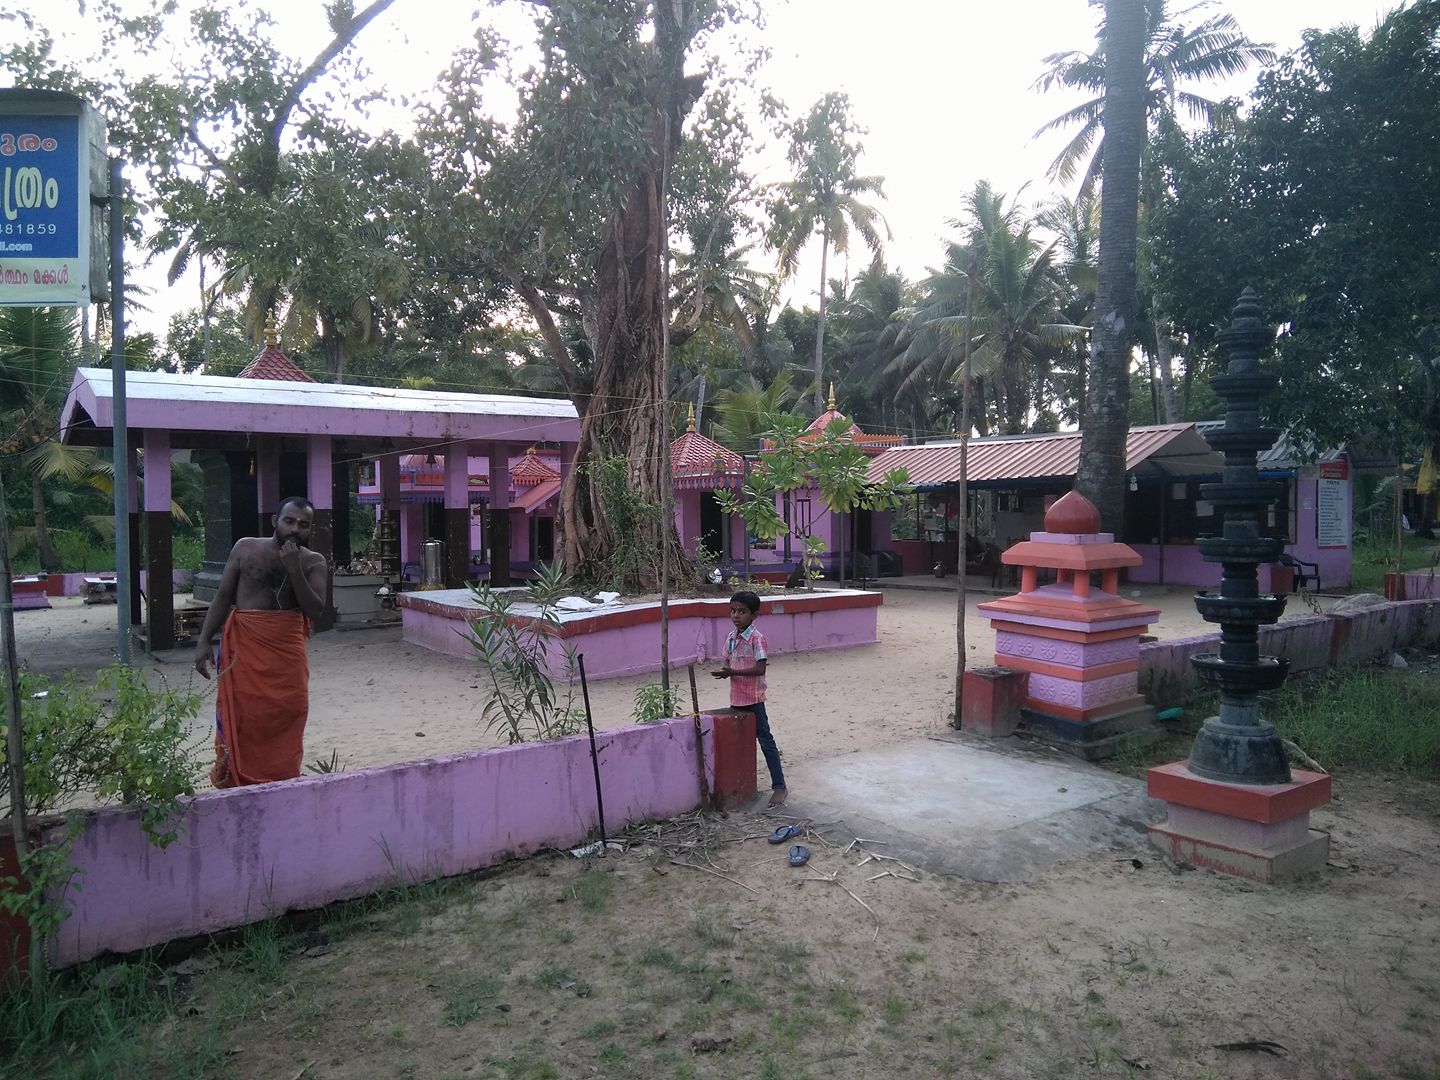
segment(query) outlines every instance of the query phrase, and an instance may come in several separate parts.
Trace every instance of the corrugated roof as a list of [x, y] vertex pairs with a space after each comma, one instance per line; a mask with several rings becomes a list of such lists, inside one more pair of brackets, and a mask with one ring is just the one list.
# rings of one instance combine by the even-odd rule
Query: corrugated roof
[[[1081, 433], [1077, 431], [1038, 435], [996, 436], [969, 440], [968, 469], [970, 484], [994, 484], [1003, 481], [1074, 477], [1080, 459]], [[1224, 459], [1209, 447], [1192, 423], [1131, 428], [1127, 436], [1126, 470], [1177, 475], [1202, 475], [1220, 473]], [[959, 440], [890, 448], [870, 463], [869, 480], [878, 481], [890, 470], [906, 468], [910, 483], [922, 486], [955, 483], [960, 479], [960, 444]]]

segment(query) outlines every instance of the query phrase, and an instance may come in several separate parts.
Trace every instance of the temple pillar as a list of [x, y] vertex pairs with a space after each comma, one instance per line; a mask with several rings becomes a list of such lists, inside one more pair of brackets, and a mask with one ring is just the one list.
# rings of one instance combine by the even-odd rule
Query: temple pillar
[[510, 469], [509, 465], [510, 447], [505, 443], [491, 443], [489, 447], [489, 503], [488, 524], [490, 584], [495, 587], [509, 586], [511, 582], [510, 563], [511, 532], [509, 507]]
[[444, 522], [445, 561], [444, 582], [446, 588], [463, 588], [469, 576], [470, 530], [468, 469], [468, 445], [464, 442], [453, 442], [446, 445], [444, 452], [445, 482], [443, 518]]
[[259, 436], [255, 459], [255, 486], [257, 501], [257, 536], [273, 535], [275, 526], [272, 519], [277, 510], [280, 497], [280, 443], [276, 436]]
[[203, 493], [204, 549], [202, 565], [194, 580], [193, 593], [196, 600], [208, 602], [214, 597], [234, 541], [231, 531], [231, 483], [230, 466], [226, 455], [216, 451], [207, 450], [194, 453], [191, 458], [200, 466], [203, 476]]
[[117, 477], [123, 471], [129, 494], [128, 534], [129, 538], [130, 562], [129, 569], [130, 623], [131, 627], [139, 627], [143, 623], [140, 575], [143, 562], [142, 533], [141, 524], [142, 516], [138, 478], [138, 469], [135, 452], [135, 443], [133, 439], [128, 442], [127, 460], [116, 467]]
[[148, 591], [146, 639], [149, 651], [169, 650], [175, 645], [173, 591], [171, 489], [171, 450], [168, 430], [146, 429], [143, 440], [146, 475], [144, 490], [144, 514], [146, 538], [145, 555]]
[[333, 461], [331, 479], [333, 499], [331, 528], [334, 566], [341, 567], [348, 565], [353, 559], [351, 544], [351, 496], [354, 490], [352, 469], [350, 461]]
[[399, 455], [393, 452], [381, 454], [376, 463], [380, 482], [381, 500], [376, 529], [376, 549], [383, 576], [394, 578], [398, 587], [402, 566], [400, 543], [400, 484]]
[[325, 556], [327, 561], [327, 581], [322, 614], [315, 622], [316, 631], [326, 631], [333, 627], [335, 620], [333, 590], [334, 562], [333, 507], [333, 473], [332, 440], [330, 436], [312, 434], [308, 440], [306, 490], [315, 510], [309, 546], [313, 550]]

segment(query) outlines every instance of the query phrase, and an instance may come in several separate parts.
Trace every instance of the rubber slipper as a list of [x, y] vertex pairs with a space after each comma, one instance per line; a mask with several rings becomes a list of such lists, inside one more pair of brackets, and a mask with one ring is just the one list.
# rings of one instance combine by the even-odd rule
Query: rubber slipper
[[789, 853], [789, 865], [793, 867], [799, 867], [805, 865], [808, 861], [810, 857], [810, 851], [806, 846], [796, 844], [792, 846]]
[[778, 827], [767, 840], [772, 844], [780, 844], [801, 834], [802, 831], [799, 826], [793, 824]]

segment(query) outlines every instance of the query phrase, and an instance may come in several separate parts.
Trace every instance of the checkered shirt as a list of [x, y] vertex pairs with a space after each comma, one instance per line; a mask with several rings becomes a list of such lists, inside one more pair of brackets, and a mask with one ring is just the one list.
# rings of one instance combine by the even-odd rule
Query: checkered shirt
[[[725, 643], [725, 664], [732, 668], [749, 669], [768, 658], [768, 649], [766, 639], [752, 624], [742, 632], [732, 629]], [[762, 676], [733, 676], [729, 679], [730, 687], [730, 703], [732, 707], [752, 705], [766, 700], [766, 678]]]

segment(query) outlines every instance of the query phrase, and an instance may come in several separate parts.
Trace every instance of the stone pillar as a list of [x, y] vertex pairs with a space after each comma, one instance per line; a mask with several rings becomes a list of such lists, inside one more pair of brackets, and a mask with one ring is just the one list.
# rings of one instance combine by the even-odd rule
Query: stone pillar
[[145, 462], [144, 514], [146, 535], [147, 613], [147, 642], [150, 652], [172, 649], [175, 643], [172, 571], [171, 458], [169, 431], [147, 428], [143, 439]]
[[1309, 828], [1309, 812], [1330, 800], [1330, 776], [1289, 768], [1283, 742], [1261, 713], [1259, 693], [1282, 686], [1289, 664], [1288, 658], [1260, 655], [1258, 627], [1279, 621], [1287, 598], [1259, 592], [1258, 565], [1278, 561], [1285, 541], [1263, 534], [1269, 509], [1283, 493], [1283, 485], [1260, 479], [1257, 454], [1274, 444], [1278, 432], [1259, 426], [1260, 404], [1274, 394], [1278, 377], [1260, 368], [1259, 353], [1275, 339], [1275, 328], [1262, 322], [1259, 300], [1247, 287], [1233, 311], [1232, 324], [1217, 336], [1230, 355], [1226, 372], [1209, 380], [1227, 406], [1224, 426], [1205, 434], [1210, 446], [1226, 456], [1222, 482], [1201, 484], [1201, 493], [1223, 516], [1222, 535], [1200, 537], [1196, 545], [1205, 560], [1222, 566], [1220, 592], [1197, 592], [1196, 607], [1206, 620], [1221, 625], [1220, 651], [1191, 658], [1200, 681], [1220, 691], [1219, 715], [1208, 717], [1194, 740], [1189, 760], [1149, 770], [1149, 794], [1169, 804], [1167, 822], [1151, 827], [1152, 842], [1178, 859], [1267, 883], [1322, 869], [1328, 860], [1329, 835]]
[[315, 509], [309, 548], [324, 555], [327, 561], [327, 581], [323, 612], [315, 624], [316, 631], [326, 631], [333, 627], [335, 620], [333, 582], [335, 564], [332, 508], [334, 500], [332, 482], [333, 475], [332, 442], [331, 436], [311, 434], [307, 449], [307, 496]]
[[334, 461], [332, 465], [332, 476], [331, 480], [333, 496], [332, 519], [333, 564], [344, 567], [354, 558], [351, 546], [351, 497], [354, 490], [352, 469], [350, 461]]
[[274, 436], [259, 436], [255, 459], [255, 487], [257, 498], [257, 536], [273, 535], [274, 527], [273, 519], [281, 493], [279, 485], [279, 469], [280, 447], [278, 438]]
[[194, 581], [193, 594], [197, 601], [209, 602], [215, 595], [234, 540], [231, 530], [231, 482], [230, 467], [226, 454], [208, 450], [195, 453], [191, 458], [202, 468], [203, 480], [204, 559]]
[[444, 456], [445, 477], [444, 510], [445, 572], [444, 583], [447, 588], [461, 588], [465, 586], [469, 573], [469, 538], [470, 534], [468, 468], [468, 445], [463, 442], [452, 442], [445, 447]]
[[128, 444], [127, 460], [117, 466], [117, 477], [123, 472], [128, 489], [130, 510], [128, 524], [130, 552], [129, 586], [130, 604], [129, 618], [131, 627], [139, 627], [142, 623], [142, 606], [140, 580], [143, 562], [142, 531], [141, 527], [142, 513], [140, 502], [137, 464], [135, 450], [136, 443], [132, 436]]
[[511, 585], [510, 560], [511, 538], [509, 504], [510, 470], [509, 466], [510, 446], [504, 443], [491, 443], [489, 449], [489, 498], [488, 529], [490, 569], [489, 582], [494, 588]]
[[400, 542], [400, 482], [399, 457], [395, 452], [381, 454], [377, 461], [381, 493], [380, 515], [377, 521], [377, 532], [383, 537], [377, 545], [377, 552], [382, 563], [381, 573], [393, 578], [398, 588], [402, 566]]

